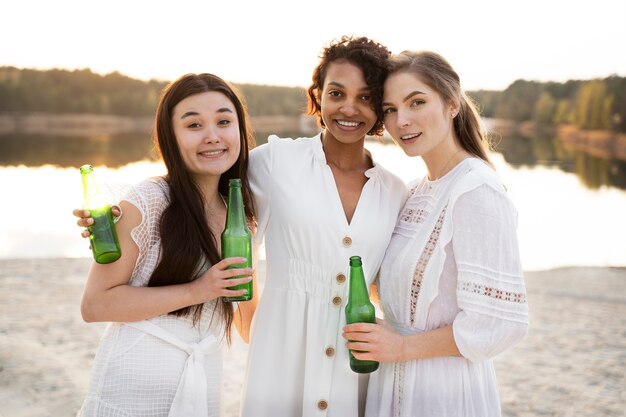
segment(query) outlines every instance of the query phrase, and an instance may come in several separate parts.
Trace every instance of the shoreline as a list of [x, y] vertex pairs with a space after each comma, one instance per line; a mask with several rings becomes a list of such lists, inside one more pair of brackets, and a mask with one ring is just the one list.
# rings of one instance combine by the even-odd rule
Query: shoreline
[[[527, 417], [540, 415], [597, 417], [622, 415], [626, 385], [626, 267], [569, 267], [543, 271], [530, 271], [525, 273], [531, 317], [530, 332], [520, 344], [495, 359], [504, 417]], [[79, 304], [86, 273], [91, 262], [90, 258], [56, 258], [52, 259], [18, 259], [0, 260], [0, 417], [70, 417], [76, 414], [86, 392], [91, 372], [91, 366], [98, 342], [106, 323], [84, 323], [80, 317]], [[240, 393], [244, 374], [247, 346], [235, 334], [232, 347], [226, 350], [224, 358], [224, 417], [237, 416]]]

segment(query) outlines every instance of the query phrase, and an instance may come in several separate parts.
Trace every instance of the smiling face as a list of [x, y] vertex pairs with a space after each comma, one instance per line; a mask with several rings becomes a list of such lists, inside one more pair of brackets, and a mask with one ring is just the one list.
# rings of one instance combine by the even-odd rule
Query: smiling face
[[437, 92], [426, 84], [415, 74], [407, 72], [398, 72], [389, 76], [385, 83], [383, 105], [385, 127], [394, 140], [399, 144], [408, 156], [421, 156], [428, 160], [429, 154], [438, 154], [448, 150], [455, 146], [455, 135], [453, 127], [453, 117], [457, 111], [457, 107], [449, 103], [445, 103]]
[[173, 129], [182, 158], [191, 175], [197, 178], [205, 176], [219, 176], [228, 170], [237, 160], [240, 150], [240, 137], [239, 124], [235, 106], [225, 95], [219, 92], [212, 91], [189, 96], [182, 100], [174, 107], [172, 119]]
[[361, 141], [374, 125], [377, 119], [375, 112], [371, 107], [371, 92], [365, 80], [362, 70], [357, 66], [347, 61], [339, 60], [329, 64], [322, 88], [320, 101], [322, 118], [326, 127], [325, 140], [334, 140], [346, 144], [355, 143]]

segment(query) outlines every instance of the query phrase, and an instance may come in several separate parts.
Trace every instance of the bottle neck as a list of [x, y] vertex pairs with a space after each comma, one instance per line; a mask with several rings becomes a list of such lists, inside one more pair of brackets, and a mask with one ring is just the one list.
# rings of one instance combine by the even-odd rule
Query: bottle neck
[[350, 273], [349, 296], [349, 302], [362, 301], [367, 300], [369, 303], [369, 295], [360, 258], [359, 260], [355, 260], [351, 258], [350, 263]]
[[226, 224], [226, 228], [238, 227], [238, 226], [246, 224], [245, 212], [243, 202], [242, 191], [240, 186], [235, 186], [231, 185], [229, 188], [228, 202]]
[[87, 209], [94, 209], [104, 207], [108, 204], [103, 198], [100, 193], [99, 188], [92, 170], [90, 169], [81, 169], [81, 173], [83, 189], [83, 207]]
[[92, 195], [95, 195], [99, 193], [99, 189], [94, 177], [93, 172], [82, 172], [82, 181], [84, 197], [86, 198]]

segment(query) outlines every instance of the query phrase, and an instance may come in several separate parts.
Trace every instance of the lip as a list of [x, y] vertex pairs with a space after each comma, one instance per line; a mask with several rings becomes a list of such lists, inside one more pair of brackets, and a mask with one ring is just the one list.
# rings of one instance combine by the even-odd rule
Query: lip
[[358, 121], [343, 119], [335, 119], [334, 122], [339, 128], [343, 130], [350, 131], [358, 130], [365, 123]]
[[410, 144], [415, 142], [422, 136], [422, 132], [418, 132], [420, 133], [415, 133], [403, 135], [400, 138], [401, 142], [406, 144]]
[[226, 149], [218, 149], [216, 150], [207, 150], [199, 152], [198, 153], [199, 156], [204, 158], [211, 159], [216, 159], [221, 157], [226, 153]]

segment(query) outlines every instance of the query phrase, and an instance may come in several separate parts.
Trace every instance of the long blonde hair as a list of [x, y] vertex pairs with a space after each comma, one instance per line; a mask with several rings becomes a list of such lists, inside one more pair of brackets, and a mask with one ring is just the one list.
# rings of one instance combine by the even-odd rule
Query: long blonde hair
[[462, 148], [472, 155], [489, 162], [487, 152], [490, 146], [488, 136], [481, 122], [480, 116], [476, 105], [470, 97], [461, 89], [459, 76], [446, 59], [437, 53], [429, 51], [404, 51], [389, 58], [388, 63], [389, 76], [394, 73], [403, 72], [416, 74], [422, 81], [439, 94], [444, 102], [456, 102], [460, 104], [458, 113], [454, 120], [454, 130]]

